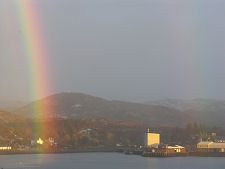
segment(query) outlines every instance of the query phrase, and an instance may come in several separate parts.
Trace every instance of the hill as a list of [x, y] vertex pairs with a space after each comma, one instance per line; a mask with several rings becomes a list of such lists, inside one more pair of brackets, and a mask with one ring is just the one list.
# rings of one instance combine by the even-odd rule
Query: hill
[[[181, 114], [180, 111], [175, 109], [157, 105], [148, 105], [129, 102], [118, 101], [112, 100], [108, 100], [84, 94], [78, 93], [59, 93], [61, 94], [56, 94], [31, 103], [17, 110], [16, 112], [26, 117], [40, 117], [40, 113], [44, 114], [45, 119], [46, 118], [105, 118], [118, 121], [133, 121], [146, 123], [151, 125], [164, 126], [172, 126], [177, 125], [181, 126], [185, 125], [190, 118], [186, 115]], [[44, 105], [49, 108], [49, 112], [41, 112], [41, 110], [33, 109], [34, 105]]]
[[8, 142], [8, 140], [17, 139], [21, 139], [19, 138], [24, 137], [26, 131], [29, 124], [26, 118], [25, 118], [21, 116], [17, 115], [4, 111], [0, 111], [0, 144], [6, 142]]
[[27, 103], [21, 101], [13, 100], [0, 100], [0, 110], [8, 111], [10, 111], [8, 112], [13, 111], [27, 104]]
[[166, 99], [162, 100], [145, 103], [150, 105], [165, 106], [171, 108], [173, 108], [179, 110], [182, 114], [187, 115], [189, 115], [193, 120], [206, 124], [210, 126], [220, 126], [225, 127], [225, 101], [221, 100], [207, 99], [194, 99], [190, 100], [174, 99]]

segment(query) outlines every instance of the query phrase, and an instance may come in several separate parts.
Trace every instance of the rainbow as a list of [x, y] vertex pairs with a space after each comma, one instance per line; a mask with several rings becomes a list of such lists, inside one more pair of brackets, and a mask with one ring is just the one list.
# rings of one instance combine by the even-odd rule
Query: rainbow
[[[15, 1], [18, 13], [17, 15], [20, 28], [22, 35], [20, 39], [21, 40], [23, 57], [24, 55], [26, 61], [30, 90], [30, 96], [32, 100], [36, 100], [44, 97], [49, 94], [51, 90], [50, 79], [49, 75], [48, 62], [48, 55], [45, 48], [44, 39], [44, 35], [41, 26], [37, 8], [35, 2], [38, 1], [26, 0], [17, 0]], [[32, 115], [34, 119], [43, 119], [47, 115], [48, 115], [52, 112], [48, 104], [44, 104], [38, 101], [32, 108], [34, 113]], [[38, 123], [37, 120], [34, 126], [33, 125], [34, 133], [35, 137], [49, 137], [46, 133], [50, 131], [50, 126]]]

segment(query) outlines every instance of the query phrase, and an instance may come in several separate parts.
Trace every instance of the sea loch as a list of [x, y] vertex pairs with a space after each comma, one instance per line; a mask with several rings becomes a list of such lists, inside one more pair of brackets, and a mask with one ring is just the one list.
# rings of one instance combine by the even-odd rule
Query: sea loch
[[52, 154], [48, 155], [44, 154], [24, 155], [4, 155], [0, 156], [0, 168], [9, 169], [30, 169], [34, 168], [47, 169], [181, 169], [224, 169], [225, 163], [224, 158], [222, 157], [215, 158], [211, 157], [185, 157], [163, 158], [156, 158], [144, 157], [133, 155], [126, 155], [118, 153], [76, 153], [72, 154]]

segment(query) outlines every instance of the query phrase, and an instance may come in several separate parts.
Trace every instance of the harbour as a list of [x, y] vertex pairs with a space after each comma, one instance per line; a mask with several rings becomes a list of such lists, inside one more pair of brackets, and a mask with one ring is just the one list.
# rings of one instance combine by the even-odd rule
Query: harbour
[[124, 154], [131, 155], [140, 155], [144, 157], [192, 157], [190, 156], [197, 157], [225, 157], [225, 143], [224, 137], [216, 137], [216, 133], [211, 133], [210, 136], [207, 141], [202, 141], [202, 138], [200, 138], [200, 142], [195, 145], [183, 146], [179, 145], [175, 145], [161, 144], [160, 141], [160, 134], [158, 133], [151, 133], [149, 128], [145, 134], [145, 145], [143, 146], [130, 148], [123, 150]]

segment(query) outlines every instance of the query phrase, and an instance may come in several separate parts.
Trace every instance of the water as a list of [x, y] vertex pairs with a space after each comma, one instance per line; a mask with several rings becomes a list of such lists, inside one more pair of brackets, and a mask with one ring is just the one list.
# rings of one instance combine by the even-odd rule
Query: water
[[225, 158], [221, 157], [214, 158], [208, 157], [183, 157], [161, 158], [156, 158], [144, 157], [133, 155], [126, 155], [118, 153], [77, 153], [75, 154], [62, 154], [40, 155], [8, 155], [0, 156], [0, 168], [9, 169], [34, 169], [38, 168], [43, 169], [225, 169]]

